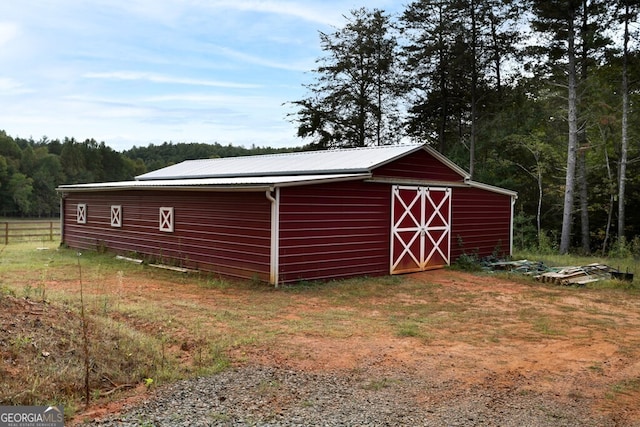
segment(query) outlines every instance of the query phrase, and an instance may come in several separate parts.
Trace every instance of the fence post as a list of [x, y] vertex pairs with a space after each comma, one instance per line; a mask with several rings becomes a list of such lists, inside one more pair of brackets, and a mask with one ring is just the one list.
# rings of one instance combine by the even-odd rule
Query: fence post
[[50, 221], [50, 228], [49, 232], [50, 236], [50, 241], [53, 241], [53, 221]]
[[5, 231], [4, 235], [5, 239], [5, 245], [8, 245], [9, 233], [9, 223], [7, 222], [5, 222]]

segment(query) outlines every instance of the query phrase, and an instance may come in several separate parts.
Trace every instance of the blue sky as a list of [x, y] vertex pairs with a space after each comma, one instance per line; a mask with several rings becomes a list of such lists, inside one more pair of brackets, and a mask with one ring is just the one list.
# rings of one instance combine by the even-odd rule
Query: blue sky
[[0, 7], [0, 127], [13, 137], [96, 139], [119, 151], [129, 148], [165, 142], [197, 142], [280, 147], [301, 145], [305, 142], [297, 138], [295, 125], [286, 120], [286, 115], [294, 110], [283, 103], [300, 99], [306, 94], [302, 84], [312, 82], [316, 59], [322, 55], [317, 31], [331, 32], [334, 27], [342, 27], [350, 10], [363, 6], [397, 12], [404, 3], [391, 0], [369, 0], [362, 2], [327, 0], [290, 1], [226, 0], [4, 0]]

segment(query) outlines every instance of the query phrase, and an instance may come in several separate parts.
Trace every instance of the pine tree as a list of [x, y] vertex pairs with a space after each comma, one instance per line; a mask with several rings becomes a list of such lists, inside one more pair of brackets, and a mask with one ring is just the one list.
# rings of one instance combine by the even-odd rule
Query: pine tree
[[576, 172], [578, 132], [577, 90], [576, 39], [576, 29], [579, 16], [579, 9], [581, 5], [581, 0], [533, 0], [533, 9], [536, 17], [532, 23], [534, 29], [549, 36], [547, 45], [543, 47], [550, 61], [555, 64], [563, 63], [567, 82], [567, 112], [568, 134], [564, 197], [560, 248], [560, 253], [568, 253], [571, 242], [571, 230], [573, 219], [574, 196]]
[[315, 82], [306, 86], [311, 94], [306, 98], [292, 103], [299, 108], [293, 121], [298, 123], [298, 136], [313, 138], [312, 148], [351, 147], [390, 144], [398, 141], [400, 137], [397, 105], [398, 81], [395, 61], [397, 42], [391, 33], [390, 18], [382, 10], [362, 8], [351, 12], [345, 27], [330, 34], [320, 33], [321, 47], [327, 55], [318, 60], [319, 66], [315, 71], [317, 77]]

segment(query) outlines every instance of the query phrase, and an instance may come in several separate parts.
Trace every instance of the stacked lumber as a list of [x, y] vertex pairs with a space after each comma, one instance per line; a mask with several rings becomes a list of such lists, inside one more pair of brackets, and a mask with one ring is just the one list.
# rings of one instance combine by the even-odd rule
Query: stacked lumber
[[543, 282], [547, 282], [562, 285], [576, 285], [581, 286], [593, 282], [611, 279], [612, 275], [612, 269], [607, 265], [596, 263], [595, 263], [584, 266], [570, 267], [563, 267], [554, 269], [554, 271], [550, 271], [536, 276], [537, 279]]

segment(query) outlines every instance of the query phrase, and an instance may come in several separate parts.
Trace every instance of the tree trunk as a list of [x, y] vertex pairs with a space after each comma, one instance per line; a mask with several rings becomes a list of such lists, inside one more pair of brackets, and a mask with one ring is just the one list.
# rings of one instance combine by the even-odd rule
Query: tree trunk
[[491, 14], [490, 21], [491, 37], [493, 45], [493, 59], [495, 70], [496, 88], [498, 99], [502, 99], [501, 69], [501, 57], [499, 47], [499, 43], [497, 33], [495, 18]]
[[540, 166], [538, 158], [536, 158], [537, 164], [537, 173], [538, 195], [538, 200], [537, 205], [536, 218], [537, 234], [538, 242], [540, 242], [541, 234], [541, 212], [543, 196], [543, 181], [542, 170]]
[[[579, 151], [577, 155], [578, 184], [580, 208], [581, 228], [581, 236], [582, 250], [584, 254], [590, 254], [590, 237], [588, 192], [587, 177], [586, 152], [585, 144]], [[586, 141], [586, 136], [584, 129], [581, 133]]]
[[447, 90], [447, 80], [445, 66], [444, 42], [442, 33], [444, 24], [442, 5], [439, 6], [439, 43], [438, 47], [439, 53], [439, 78], [440, 94], [442, 102], [441, 111], [439, 137], [439, 152], [446, 153], [446, 142], [445, 135], [447, 124], [448, 107]]
[[[590, 234], [589, 213], [588, 190], [587, 177], [588, 177], [586, 157], [588, 145], [585, 122], [580, 128], [578, 132], [578, 142], [579, 150], [577, 154], [578, 182], [580, 211], [581, 227], [581, 241], [583, 254], [590, 254]], [[588, 28], [588, 4], [587, 0], [583, 0], [582, 5], [582, 26], [581, 77], [581, 82], [585, 85], [588, 75], [588, 62], [589, 44], [587, 39], [589, 31]]]
[[375, 51], [377, 67], [376, 66], [375, 85], [377, 95], [376, 99], [377, 103], [375, 107], [375, 145], [378, 146], [383, 145], [382, 140], [382, 113], [383, 107], [382, 102], [383, 96], [382, 69], [381, 71], [382, 56], [381, 52], [382, 46], [378, 39], [376, 39], [376, 49]]
[[[607, 223], [605, 229], [605, 235], [602, 246], [602, 256], [606, 256], [607, 246], [609, 241], [610, 233], [615, 201], [615, 195], [613, 191], [610, 191], [610, 198], [607, 213]], [[606, 142], [606, 140], [603, 136], [603, 141], [605, 141], [604, 148], [604, 155], [606, 163], [607, 174], [610, 183], [613, 182], [612, 174], [610, 164]]]
[[573, 217], [574, 194], [577, 146], [577, 97], [575, 43], [575, 37], [574, 16], [572, 12], [568, 20], [567, 36], [568, 50], [567, 48], [568, 59], [568, 123], [569, 129], [567, 153], [567, 162], [562, 224], [560, 248], [560, 253], [565, 254], [569, 252], [571, 240], [571, 229]]
[[471, 0], [471, 39], [472, 58], [471, 98], [471, 126], [470, 145], [469, 149], [470, 153], [469, 158], [469, 175], [472, 180], [474, 176], [475, 156], [475, 150], [477, 134], [477, 88], [478, 84], [477, 55], [477, 45], [476, 10], [475, 0]]
[[630, 8], [628, 2], [625, 2], [624, 35], [623, 58], [622, 81], [622, 120], [620, 158], [619, 164], [618, 183], [618, 239], [620, 240], [625, 237], [625, 194], [626, 172], [628, 149], [628, 137], [627, 133], [628, 127], [629, 96], [628, 91], [628, 52]]

